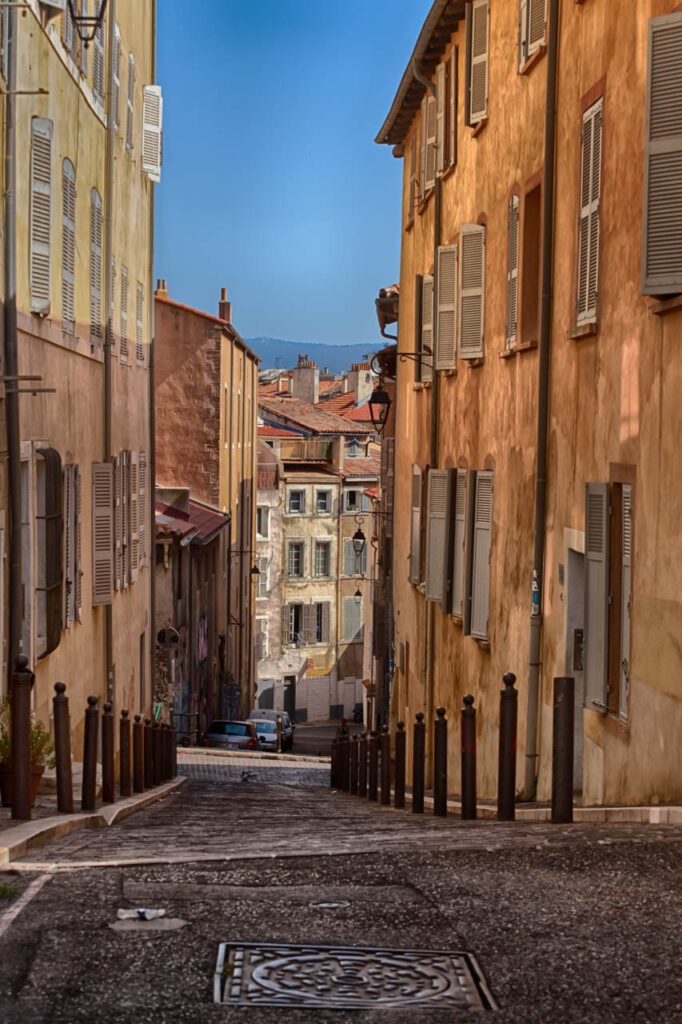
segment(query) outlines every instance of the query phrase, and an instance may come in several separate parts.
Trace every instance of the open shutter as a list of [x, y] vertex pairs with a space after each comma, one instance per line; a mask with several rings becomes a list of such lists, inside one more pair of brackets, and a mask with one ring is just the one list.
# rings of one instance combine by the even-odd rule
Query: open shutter
[[130, 483], [130, 515], [129, 524], [130, 538], [129, 542], [130, 560], [130, 583], [137, 581], [139, 559], [139, 488], [138, 473], [139, 465], [137, 452], [129, 452]]
[[417, 142], [417, 135], [415, 131], [412, 137], [411, 143], [410, 170], [409, 199], [408, 215], [407, 218], [410, 223], [414, 220], [415, 210], [416, 186], [416, 164]]
[[116, 590], [120, 590], [122, 586], [122, 554], [123, 550], [122, 535], [122, 474], [123, 470], [121, 456], [117, 456], [114, 461], [114, 492], [115, 496], [114, 505], [114, 585]]
[[585, 544], [585, 590], [584, 645], [585, 706], [590, 710], [607, 711], [609, 643], [608, 638], [609, 600], [609, 485], [605, 483], [591, 483], [586, 483]]
[[81, 481], [80, 466], [76, 464], [73, 468], [74, 486], [74, 526], [73, 530], [74, 540], [74, 618], [80, 620], [82, 612], [82, 559], [81, 536], [81, 511], [82, 507], [81, 494]]
[[121, 43], [119, 26], [115, 23], [112, 61], [113, 59], [113, 82], [112, 109], [114, 121], [114, 130], [118, 131], [120, 124], [120, 77], [121, 55]]
[[286, 645], [290, 643], [289, 635], [290, 623], [290, 604], [284, 604], [282, 608], [282, 646]]
[[458, 53], [457, 48], [453, 46], [450, 58], [450, 66], [449, 77], [450, 81], [449, 100], [449, 165], [452, 166], [456, 164], [457, 156], [457, 128], [458, 106]]
[[128, 272], [126, 267], [121, 265], [121, 285], [120, 308], [120, 357], [121, 363], [127, 363], [128, 359]]
[[420, 161], [419, 184], [419, 206], [423, 201], [425, 192], [426, 172], [427, 127], [427, 103], [428, 97], [424, 96], [421, 104], [420, 115]]
[[73, 166], [66, 158], [63, 162], [62, 193], [62, 309], [63, 329], [65, 333], [73, 334], [75, 329], [75, 219], [76, 199], [75, 172]]
[[54, 448], [40, 448], [35, 451], [45, 461], [42, 483], [42, 499], [38, 496], [36, 515], [36, 541], [37, 545], [36, 560], [36, 591], [38, 634], [36, 638], [37, 654], [48, 654], [59, 646], [63, 619], [63, 555], [62, 551], [63, 515], [62, 484], [63, 475], [61, 457]]
[[424, 186], [426, 191], [435, 187], [436, 167], [437, 123], [437, 101], [435, 96], [428, 94], [426, 101], [426, 152], [425, 179]]
[[144, 86], [143, 95], [142, 154], [142, 168], [152, 181], [159, 182], [162, 159], [162, 120], [163, 104], [161, 87], [157, 85]]
[[102, 105], [104, 101], [104, 30], [101, 23], [96, 29], [94, 33], [93, 48], [93, 92], [95, 100]]
[[101, 343], [103, 333], [102, 324], [102, 201], [96, 189], [92, 189], [91, 194], [90, 256], [90, 314], [91, 344], [96, 345]]
[[328, 601], [322, 603], [321, 608], [321, 632], [320, 641], [324, 643], [330, 643], [331, 609], [331, 603]]
[[421, 380], [425, 382], [431, 381], [433, 377], [434, 353], [434, 339], [433, 322], [434, 304], [433, 300], [434, 292], [432, 275], [424, 275], [422, 281], [421, 326], [420, 361]]
[[94, 463], [92, 467], [92, 518], [93, 554], [93, 605], [111, 604], [113, 595], [113, 465], [109, 463]]
[[471, 19], [471, 72], [469, 122], [474, 125], [487, 116], [488, 74], [488, 30], [489, 4], [488, 0], [473, 0]]
[[352, 575], [355, 570], [355, 554], [352, 539], [350, 538], [344, 538], [343, 551], [343, 575]]
[[452, 596], [451, 609], [453, 616], [462, 616], [463, 587], [464, 583], [466, 526], [467, 469], [457, 469], [456, 474], [454, 520], [452, 587]]
[[119, 456], [120, 462], [121, 497], [121, 553], [122, 575], [122, 588], [126, 588], [130, 581], [130, 555], [129, 532], [129, 520], [130, 510], [129, 506], [130, 484], [130, 452], [122, 451]]
[[648, 20], [648, 46], [643, 233], [642, 292], [650, 295], [680, 293], [682, 289], [682, 76], [680, 61], [682, 49], [682, 11]]
[[476, 475], [476, 481], [473, 532], [472, 595], [471, 606], [471, 635], [478, 639], [488, 640], [490, 556], [492, 524], [493, 492], [494, 475], [492, 471], [478, 471]]
[[633, 525], [632, 514], [632, 485], [622, 484], [622, 556], [621, 579], [621, 640], [620, 663], [619, 710], [620, 718], [626, 721], [628, 714], [628, 702], [630, 682], [630, 646], [631, 612], [632, 550]]
[[457, 322], [456, 310], [457, 302], [458, 246], [456, 245], [442, 246], [438, 249], [437, 299], [437, 360], [436, 367], [439, 371], [455, 367]]
[[128, 153], [132, 153], [134, 142], [134, 96], [135, 74], [135, 66], [134, 57], [132, 53], [129, 54], [128, 79], [127, 100], [126, 137], [126, 145]]
[[421, 575], [421, 515], [422, 493], [422, 471], [420, 467], [413, 464], [412, 471], [411, 494], [411, 520], [409, 581], [416, 584], [420, 583]]
[[596, 318], [598, 275], [599, 210], [602, 122], [602, 98], [583, 114], [581, 164], [581, 208], [579, 228], [579, 250], [577, 318], [578, 323]]
[[74, 24], [69, 3], [67, 0], [62, 20], [62, 35], [65, 48], [70, 53], [73, 47], [74, 29]]
[[52, 157], [52, 120], [34, 117], [31, 123], [30, 219], [30, 311], [46, 317], [50, 311], [51, 281], [51, 179]]
[[464, 359], [479, 358], [483, 356], [484, 311], [485, 259], [485, 229], [482, 225], [462, 224], [460, 234], [460, 289], [459, 356]]
[[63, 544], [62, 549], [63, 561], [62, 574], [63, 578], [62, 599], [62, 627], [66, 629], [73, 620], [74, 588], [74, 547], [73, 524], [73, 466], [66, 464], [63, 468], [63, 502]]
[[140, 569], [145, 565], [146, 557], [147, 502], [147, 458], [146, 453], [142, 452], [139, 454], [138, 471], [138, 493], [139, 547], [138, 551], [139, 563]]
[[447, 539], [447, 526], [450, 513], [450, 491], [451, 471], [433, 469], [428, 472], [427, 485], [427, 528], [426, 549], [425, 598], [430, 601], [442, 601], [444, 590], [444, 570]]
[[303, 626], [302, 630], [303, 636], [303, 642], [306, 644], [314, 644], [316, 641], [316, 624], [317, 612], [315, 604], [307, 604], [302, 606], [303, 616]]
[[517, 326], [518, 291], [518, 253], [519, 231], [519, 199], [518, 195], [511, 195], [509, 205], [508, 240], [507, 309], [505, 337], [507, 350], [514, 349], [516, 344]]
[[442, 173], [445, 167], [445, 123], [446, 101], [446, 64], [442, 63], [437, 66], [436, 77], [436, 169], [437, 173]]
[[[82, 75], [87, 78], [88, 71], [87, 52], [87, 39], [83, 37], [80, 41], [80, 67]], [[89, 14], [89, 0], [80, 0], [80, 13], [82, 18], [88, 18]]]
[[144, 328], [144, 287], [141, 282], [137, 282], [136, 293], [136, 356], [137, 364], [142, 365], [144, 361], [144, 350], [143, 346]]
[[519, 21], [519, 41], [518, 64], [519, 72], [523, 68], [527, 60], [528, 48], [528, 0], [520, 0]]
[[545, 42], [546, 0], [528, 0], [528, 42], [527, 51], [529, 57]]

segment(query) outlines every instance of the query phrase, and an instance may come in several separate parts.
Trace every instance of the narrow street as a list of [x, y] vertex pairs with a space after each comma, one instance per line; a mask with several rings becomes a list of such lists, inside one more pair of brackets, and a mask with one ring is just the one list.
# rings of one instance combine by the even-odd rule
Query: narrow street
[[[439, 1003], [434, 970], [445, 961], [440, 957], [410, 974], [396, 952], [376, 958], [376, 950], [467, 953], [483, 974], [498, 1021], [682, 1022], [682, 983], [678, 972], [682, 910], [678, 885], [682, 834], [676, 826], [503, 824], [440, 819], [384, 808], [329, 790], [327, 765], [301, 762], [217, 766], [201, 755], [189, 755], [181, 766], [188, 780], [176, 794], [109, 829], [79, 832], [36, 851], [4, 873], [0, 881], [16, 895], [0, 904], [0, 1020], [14, 1022], [247, 1021], [452, 1021], [469, 1019], [471, 991], [461, 979]], [[332, 961], [316, 970], [311, 951], [278, 952], [279, 974], [241, 987], [250, 1007], [214, 1004], [214, 975], [220, 943], [335, 945]], [[338, 947], [371, 947], [376, 969], [350, 969]], [[164, 908], [167, 918], [151, 922], [117, 921], [119, 908]], [[218, 989], [229, 997], [242, 974], [226, 962], [218, 976]], [[385, 1009], [366, 1009], [367, 977], [381, 987]], [[7, 925], [7, 916], [37, 879], [41, 886]], [[410, 1005], [399, 1007], [402, 992]]]

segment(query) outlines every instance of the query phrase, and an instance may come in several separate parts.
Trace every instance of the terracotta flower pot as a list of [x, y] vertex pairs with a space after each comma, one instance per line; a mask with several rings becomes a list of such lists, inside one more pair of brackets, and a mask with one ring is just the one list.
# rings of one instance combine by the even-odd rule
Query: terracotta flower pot
[[[13, 803], [14, 790], [13, 781], [13, 770], [11, 764], [2, 764], [0, 767], [0, 785], [2, 792], [2, 806], [7, 807], [11, 807]], [[41, 779], [45, 769], [45, 765], [32, 763], [30, 767], [30, 778], [29, 782], [30, 796], [30, 806], [34, 807]]]

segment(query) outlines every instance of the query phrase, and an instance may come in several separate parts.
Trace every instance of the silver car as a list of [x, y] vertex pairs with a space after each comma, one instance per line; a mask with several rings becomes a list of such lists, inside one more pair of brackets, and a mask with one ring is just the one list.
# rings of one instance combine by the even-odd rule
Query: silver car
[[255, 708], [251, 710], [250, 719], [256, 721], [267, 719], [276, 722], [278, 717], [282, 719], [282, 751], [293, 750], [294, 740], [294, 726], [287, 712], [283, 711], [277, 711], [270, 709], [261, 709]]
[[213, 720], [203, 738], [203, 746], [232, 750], [259, 750], [259, 745], [255, 725], [249, 721], [237, 721]]
[[269, 719], [260, 719], [253, 722], [256, 728], [260, 749], [264, 751], [277, 752], [277, 723]]

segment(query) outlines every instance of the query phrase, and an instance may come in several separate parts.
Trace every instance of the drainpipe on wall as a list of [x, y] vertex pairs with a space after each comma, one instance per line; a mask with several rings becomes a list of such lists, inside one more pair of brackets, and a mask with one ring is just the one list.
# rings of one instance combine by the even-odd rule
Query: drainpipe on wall
[[547, 452], [549, 409], [549, 379], [551, 344], [554, 190], [555, 167], [556, 104], [558, 49], [559, 0], [549, 0], [549, 28], [543, 194], [541, 326], [539, 352], [537, 467], [536, 478], [533, 571], [533, 583], [537, 585], [530, 620], [529, 664], [524, 799], [533, 800], [536, 788], [536, 762], [538, 755], [538, 716], [540, 696], [540, 671], [542, 651], [542, 625], [546, 523]]
[[[149, 481], [146, 487], [152, 496], [150, 521], [151, 537], [149, 547], [150, 587], [150, 625], [149, 629], [150, 641], [148, 648], [151, 653], [151, 671], [152, 689], [154, 685], [154, 651], [156, 643], [156, 575], [154, 570], [155, 562], [155, 497], [156, 463], [155, 441], [156, 436], [155, 395], [155, 311], [154, 288], [154, 226], [155, 204], [155, 183], [148, 179], [150, 190], [149, 227], [149, 254], [148, 287], [150, 314], [150, 327], [148, 365], [149, 405]], [[157, 1], [152, 0], [151, 80], [156, 83], [156, 31]], [[170, 725], [174, 726], [173, 705], [169, 707]], [[170, 686], [170, 671], [167, 679]]]

